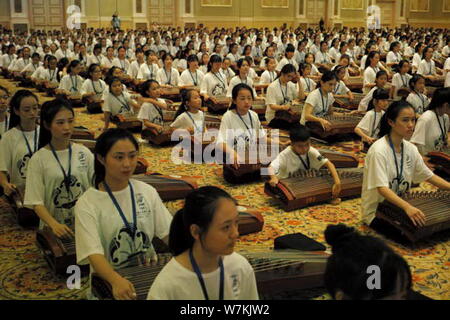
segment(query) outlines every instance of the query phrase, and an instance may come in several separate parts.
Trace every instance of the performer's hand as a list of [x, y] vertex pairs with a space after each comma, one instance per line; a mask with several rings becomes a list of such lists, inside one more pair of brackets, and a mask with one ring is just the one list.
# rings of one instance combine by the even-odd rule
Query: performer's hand
[[128, 280], [122, 277], [118, 277], [116, 281], [112, 283], [111, 284], [114, 298], [117, 300], [136, 300], [137, 297], [135, 289], [132, 283]]
[[279, 181], [278, 177], [274, 176], [270, 179], [269, 183], [272, 187], [276, 187], [279, 182]]
[[405, 211], [408, 216], [416, 227], [421, 227], [425, 226], [426, 220], [426, 218], [423, 212], [419, 209], [415, 207], [411, 206], [409, 206]]
[[56, 222], [55, 224], [50, 226], [54, 234], [59, 238], [73, 239], [75, 235], [73, 231], [71, 230], [69, 226]]

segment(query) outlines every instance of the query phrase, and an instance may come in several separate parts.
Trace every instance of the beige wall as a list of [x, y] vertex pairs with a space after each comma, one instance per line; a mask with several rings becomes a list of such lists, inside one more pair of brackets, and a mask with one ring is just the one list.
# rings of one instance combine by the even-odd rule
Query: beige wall
[[410, 9], [410, 4], [411, 0], [407, 0], [407, 3], [406, 3], [409, 21], [411, 24], [416, 25], [421, 27], [432, 26], [436, 27], [443, 26], [450, 27], [450, 13], [446, 13], [442, 12], [443, 6], [443, 0], [429, 0], [430, 4], [430, 10], [427, 12], [410, 12], [409, 7]]
[[0, 0], [0, 24], [10, 27], [10, 5], [9, 0]]

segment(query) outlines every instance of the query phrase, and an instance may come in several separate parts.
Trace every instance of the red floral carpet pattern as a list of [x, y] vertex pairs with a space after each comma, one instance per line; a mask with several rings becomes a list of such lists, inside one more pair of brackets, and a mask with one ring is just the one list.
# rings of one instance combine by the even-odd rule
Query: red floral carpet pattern
[[[257, 183], [235, 186], [226, 183], [221, 175], [223, 168], [219, 165], [176, 165], [171, 160], [171, 148], [157, 148], [141, 143], [141, 155], [149, 161], [149, 171], [170, 174], [196, 176], [199, 186], [212, 185], [224, 188], [234, 196], [241, 204], [257, 208], [263, 212], [265, 223], [263, 231], [257, 234], [248, 235], [240, 238], [238, 248], [273, 248], [273, 240], [281, 235], [300, 232], [325, 244], [323, 232], [328, 224], [343, 223], [352, 226], [365, 233], [380, 237], [360, 222], [360, 199], [345, 201], [337, 206], [325, 204], [285, 213], [279, 204], [264, 194], [262, 183]], [[87, 287], [87, 278], [83, 278], [80, 290], [69, 290], [66, 285], [66, 279], [54, 276], [50, 271], [45, 260], [35, 244], [35, 235], [33, 231], [21, 229], [16, 223], [10, 209], [0, 200], [0, 299], [84, 299]], [[409, 262], [413, 273], [414, 289], [434, 299], [450, 299], [450, 232], [444, 232], [415, 247], [406, 247], [387, 240], [390, 245]], [[77, 124], [96, 130], [97, 135], [102, 125], [102, 115], [89, 115], [82, 109], [77, 109]], [[363, 163], [364, 154], [359, 152], [359, 142], [350, 141], [338, 143], [332, 146], [319, 146], [339, 151], [355, 152]], [[173, 213], [182, 206], [182, 201], [167, 202], [167, 207]], [[9, 82], [0, 79], [0, 85], [6, 86], [13, 92], [18, 89]], [[430, 185], [423, 184], [421, 189], [432, 189]], [[49, 99], [39, 95], [41, 102]], [[327, 300], [327, 295], [319, 297]]]

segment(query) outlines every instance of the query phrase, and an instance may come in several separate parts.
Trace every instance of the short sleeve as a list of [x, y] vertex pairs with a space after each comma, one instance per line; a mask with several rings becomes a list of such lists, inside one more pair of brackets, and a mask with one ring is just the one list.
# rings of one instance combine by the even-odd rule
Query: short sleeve
[[27, 172], [26, 187], [25, 191], [24, 204], [28, 206], [44, 205], [45, 195], [45, 186], [44, 182], [43, 171], [40, 165], [39, 159], [38, 157], [39, 153], [36, 153], [30, 160], [28, 164]]
[[368, 183], [367, 185], [367, 189], [370, 190], [380, 187], [389, 187], [389, 179], [387, 175], [388, 169], [387, 164], [387, 160], [381, 152], [375, 151], [373, 153], [369, 153], [366, 159], [365, 165], [367, 169], [367, 179]]

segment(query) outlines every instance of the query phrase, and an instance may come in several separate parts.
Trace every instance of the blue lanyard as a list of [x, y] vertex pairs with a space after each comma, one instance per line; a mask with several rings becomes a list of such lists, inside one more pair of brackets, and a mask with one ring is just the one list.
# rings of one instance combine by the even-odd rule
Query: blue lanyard
[[403, 180], [403, 172], [404, 146], [402, 141], [401, 148], [401, 159], [400, 170], [399, 167], [395, 150], [390, 136], [388, 136], [390, 146], [392, 150], [395, 162], [396, 169], [397, 175], [396, 180], [398, 181], [399, 185]]
[[[195, 131], [198, 132], [201, 130], [197, 127], [196, 123], [191, 115], [187, 110], [186, 112], [187, 114], [191, 120], [195, 128]], [[203, 128], [203, 124], [201, 128], [202, 130]]]
[[78, 85], [77, 76], [75, 76], [75, 84], [73, 78], [70, 74], [70, 77], [72, 85], [72, 91], [78, 92]]
[[49, 145], [54, 156], [56, 160], [60, 167], [64, 177], [64, 180], [63, 180], [66, 187], [68, 193], [70, 193], [70, 189], [71, 171], [71, 167], [72, 149], [71, 144], [69, 144], [69, 152], [68, 167], [68, 171], [67, 175], [66, 172], [60, 161], [54, 148], [52, 144], [50, 142]]
[[340, 82], [338, 82], [336, 87], [334, 91], [334, 94], [338, 94], [338, 93], [340, 86]]
[[319, 89], [320, 95], [321, 93], [322, 109], [322, 113], [325, 114], [326, 114], [327, 111], [328, 113], [328, 95], [325, 101], [327, 102], [325, 104], [324, 100], [324, 96], [322, 92], [322, 89]]
[[170, 76], [168, 75], [166, 70], [164, 67], [164, 72], [166, 76], [167, 81], [166, 84], [170, 85], [171, 83], [172, 74], [172, 70], [170, 70]]
[[222, 88], [225, 89], [226, 86], [224, 80], [223, 81], [221, 74], [220, 76], [220, 72], [218, 73], [219, 75], [218, 77], [217, 73], [213, 73], [214, 76], [221, 82], [223, 86]]
[[[204, 280], [200, 269], [194, 258], [192, 248], [189, 251], [189, 255], [191, 264], [196, 274], [201, 286], [205, 300], [210, 300], [208, 294]], [[220, 283], [219, 300], [224, 300], [224, 268], [222, 258], [219, 259], [220, 277]]]
[[126, 228], [131, 232], [132, 236], [133, 240], [134, 239], [137, 229], [137, 219], [136, 206], [134, 194], [134, 190], [131, 183], [129, 182], [128, 184], [130, 188], [131, 199], [132, 207], [132, 213], [133, 223], [131, 226], [130, 224], [126, 218], [124, 213], [113, 194], [110, 188], [106, 182], [107, 181], [103, 181], [103, 183], [108, 194], [113, 203], [117, 210]]
[[[114, 95], [114, 94], [111, 93], [119, 102], [123, 107], [125, 107], [126, 110], [131, 111], [129, 106], [128, 103], [124, 102], [120, 99], [119, 98], [119, 97]], [[120, 95], [123, 96], [123, 93]]]
[[250, 119], [251, 131], [250, 129], [247, 125], [242, 117], [238, 112], [236, 109], [236, 113], [244, 124], [246, 128], [249, 133], [251, 138], [253, 138], [253, 123], [252, 118], [250, 112], [248, 112], [249, 118]]
[[311, 85], [310, 81], [312, 81], [308, 78], [304, 77], [304, 80], [306, 84], [308, 91], [309, 92], [311, 92]]
[[100, 86], [100, 90], [102, 91], [97, 91], [95, 87], [94, 81], [91, 79], [92, 86], [94, 91], [97, 94], [95, 95], [102, 94], [104, 90], [103, 91], [103, 87], [100, 81], [99, 80]]
[[154, 70], [153, 63], [151, 67], [152, 67], [150, 70], [150, 68], [148, 64], [147, 63], [147, 67], [150, 74], [150, 79], [153, 79], [153, 72]]
[[281, 84], [281, 80], [279, 78], [279, 84], [280, 88], [283, 98], [283, 104], [284, 104], [288, 102], [289, 102], [289, 100], [287, 96], [288, 96], [288, 86], [286, 83], [286, 92], [284, 92]]
[[441, 138], [445, 145], [447, 141], [446, 142], [447, 130], [445, 124], [445, 119], [443, 119], [443, 123], [441, 126], [441, 123], [439, 119], [437, 112], [435, 112], [436, 116], [439, 126], [441, 133]]
[[189, 69], [188, 71], [193, 81], [195, 87], [196, 85], [197, 87], [198, 81], [198, 75], [196, 70], [195, 72], [195, 76], [196, 74], [195, 80], [191, 72], [190, 71]]
[[372, 130], [371, 137], [374, 138], [374, 136], [375, 132], [378, 127], [378, 126], [379, 125], [375, 126], [376, 125], [377, 113], [374, 109], [373, 112], [374, 110], [374, 118]]
[[305, 169], [305, 170], [309, 170], [310, 169], [310, 165], [309, 150], [308, 153], [306, 155], [306, 161], [307, 159], [306, 163], [301, 156], [302, 155], [300, 155], [296, 153], [298, 157], [301, 161]]
[[[23, 137], [26, 143], [26, 146], [28, 150], [28, 154], [30, 157], [36, 152], [38, 147], [37, 138], [37, 127], [35, 127], [34, 134], [34, 150], [33, 152], [28, 141], [25, 135], [21, 125], [19, 123], [19, 127]], [[5, 119], [5, 122], [7, 122], [7, 119]]]

